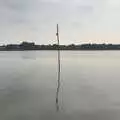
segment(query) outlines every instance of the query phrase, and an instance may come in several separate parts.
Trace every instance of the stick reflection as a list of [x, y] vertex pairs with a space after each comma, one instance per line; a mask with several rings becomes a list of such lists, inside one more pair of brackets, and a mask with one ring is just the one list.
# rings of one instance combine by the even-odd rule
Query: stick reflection
[[56, 110], [59, 111], [59, 98], [60, 86], [60, 69], [58, 69], [58, 78], [57, 85], [56, 98]]

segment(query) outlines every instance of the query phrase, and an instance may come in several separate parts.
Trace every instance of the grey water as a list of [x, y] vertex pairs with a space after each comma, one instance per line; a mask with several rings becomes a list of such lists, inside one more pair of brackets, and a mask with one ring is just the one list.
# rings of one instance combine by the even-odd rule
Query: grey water
[[56, 101], [57, 79], [57, 51], [1, 51], [0, 54], [0, 120], [120, 120], [120, 51], [61, 51], [61, 75], [59, 95], [59, 111], [56, 111]]

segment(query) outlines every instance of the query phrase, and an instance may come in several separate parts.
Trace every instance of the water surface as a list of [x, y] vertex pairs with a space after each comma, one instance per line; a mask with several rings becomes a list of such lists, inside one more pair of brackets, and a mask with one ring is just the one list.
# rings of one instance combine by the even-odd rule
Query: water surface
[[0, 120], [120, 120], [120, 93], [119, 95], [120, 87], [120, 51], [61, 51], [61, 85], [59, 93], [59, 111], [56, 111], [56, 101], [57, 79], [57, 51], [16, 51], [6, 52], [2, 51], [0, 54]]

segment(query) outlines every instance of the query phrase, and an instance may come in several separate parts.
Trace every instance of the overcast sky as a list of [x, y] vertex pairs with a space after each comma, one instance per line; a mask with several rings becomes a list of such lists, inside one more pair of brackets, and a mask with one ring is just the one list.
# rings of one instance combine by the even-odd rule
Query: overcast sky
[[0, 0], [0, 44], [15, 43], [19, 43], [22, 41], [33, 41], [37, 44], [52, 44], [56, 42], [56, 26], [57, 22], [59, 24], [60, 32], [60, 36], [61, 44], [66, 44], [77, 43], [75, 44], [84, 43], [92, 43], [120, 43], [120, 0]]

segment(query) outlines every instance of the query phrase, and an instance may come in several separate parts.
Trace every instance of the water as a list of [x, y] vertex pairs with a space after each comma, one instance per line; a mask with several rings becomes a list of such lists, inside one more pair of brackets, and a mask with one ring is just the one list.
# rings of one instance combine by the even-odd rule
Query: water
[[59, 94], [59, 111], [56, 111], [56, 101], [57, 79], [57, 51], [13, 51], [11, 52], [0, 52], [0, 120], [120, 120], [120, 93], [119, 95], [120, 87], [120, 51], [61, 51], [61, 84]]

